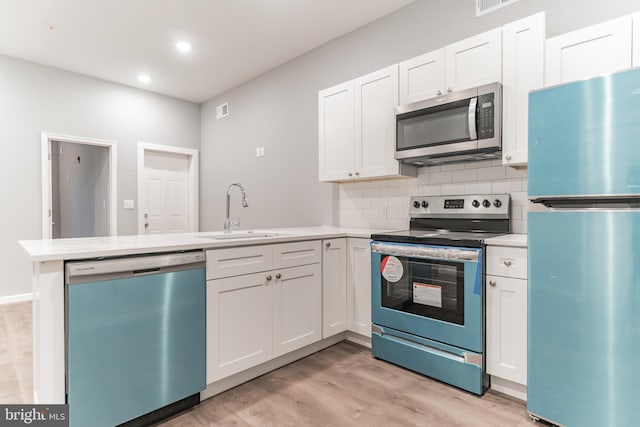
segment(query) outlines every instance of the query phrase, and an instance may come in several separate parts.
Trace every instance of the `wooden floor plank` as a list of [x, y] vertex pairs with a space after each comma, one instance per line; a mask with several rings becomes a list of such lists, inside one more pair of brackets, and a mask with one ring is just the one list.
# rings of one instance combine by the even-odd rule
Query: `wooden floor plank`
[[[349, 342], [342, 342], [207, 400], [196, 407], [158, 425], [173, 427], [228, 426], [335, 426], [339, 427], [362, 426], [427, 426], [519, 427], [530, 426], [525, 406], [522, 402], [490, 391], [479, 397], [383, 361], [373, 358], [369, 349]], [[31, 302], [0, 306], [0, 403], [33, 403], [32, 373]]]

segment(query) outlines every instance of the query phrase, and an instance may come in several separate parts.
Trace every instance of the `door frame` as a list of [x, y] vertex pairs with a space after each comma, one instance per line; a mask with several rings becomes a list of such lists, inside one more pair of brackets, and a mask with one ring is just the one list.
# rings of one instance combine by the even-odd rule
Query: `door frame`
[[52, 226], [51, 222], [52, 214], [52, 193], [51, 142], [55, 141], [97, 146], [107, 148], [109, 152], [109, 176], [108, 180], [109, 186], [109, 236], [113, 236], [117, 235], [117, 148], [116, 141], [66, 135], [42, 131], [41, 136], [42, 196], [42, 239], [52, 239]]
[[144, 184], [144, 162], [146, 152], [155, 152], [184, 155], [188, 157], [188, 207], [189, 223], [188, 232], [198, 232], [199, 228], [199, 220], [198, 216], [199, 204], [198, 196], [199, 194], [199, 173], [198, 169], [199, 161], [199, 151], [195, 149], [149, 143], [138, 141], [137, 150], [137, 173], [138, 187], [137, 191], [138, 203], [138, 234], [144, 234], [144, 224], [145, 222], [143, 210]]

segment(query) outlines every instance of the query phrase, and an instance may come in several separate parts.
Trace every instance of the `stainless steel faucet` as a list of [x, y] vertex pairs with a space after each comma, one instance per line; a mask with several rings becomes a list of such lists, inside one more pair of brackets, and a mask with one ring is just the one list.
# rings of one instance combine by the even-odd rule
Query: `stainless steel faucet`
[[247, 200], [246, 194], [243, 185], [239, 183], [234, 183], [228, 186], [226, 197], [226, 216], [224, 226], [224, 233], [227, 234], [231, 233], [232, 226], [237, 227], [239, 226], [239, 220], [233, 223], [230, 219], [230, 195], [229, 193], [232, 187], [239, 187], [242, 197], [242, 207], [249, 207]]

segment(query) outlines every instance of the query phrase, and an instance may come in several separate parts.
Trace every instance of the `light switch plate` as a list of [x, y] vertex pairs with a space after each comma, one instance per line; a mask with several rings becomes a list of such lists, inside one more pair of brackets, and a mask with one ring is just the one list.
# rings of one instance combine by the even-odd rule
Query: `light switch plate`
[[124, 200], [123, 204], [123, 208], [128, 210], [132, 210], [136, 208], [135, 207], [134, 200]]

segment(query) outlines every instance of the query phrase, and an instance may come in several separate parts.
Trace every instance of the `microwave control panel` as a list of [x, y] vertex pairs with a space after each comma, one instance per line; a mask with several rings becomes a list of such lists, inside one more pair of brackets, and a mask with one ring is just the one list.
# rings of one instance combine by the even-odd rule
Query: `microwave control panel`
[[495, 107], [494, 98], [494, 93], [478, 95], [477, 120], [477, 131], [478, 139], [488, 139], [494, 137], [494, 111]]

